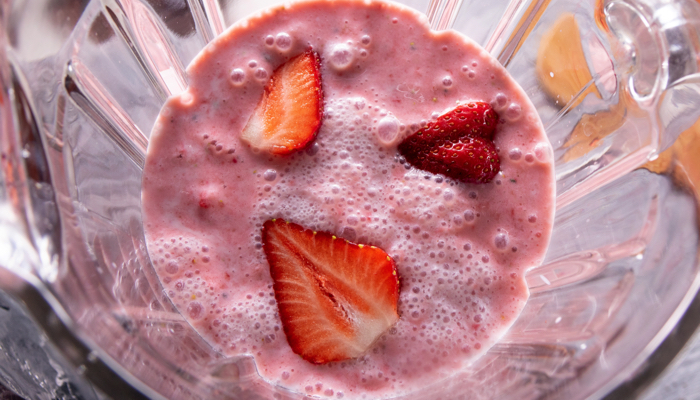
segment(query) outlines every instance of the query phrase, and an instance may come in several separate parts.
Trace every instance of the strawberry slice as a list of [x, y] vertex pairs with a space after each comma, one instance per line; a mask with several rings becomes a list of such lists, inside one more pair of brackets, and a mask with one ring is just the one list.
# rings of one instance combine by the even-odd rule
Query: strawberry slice
[[404, 139], [398, 146], [399, 153], [414, 167], [437, 174], [441, 174], [459, 181], [470, 183], [486, 183], [492, 180], [500, 169], [500, 160], [492, 140], [497, 126], [499, 117], [487, 102], [471, 102], [466, 104], [462, 104], [440, 116], [437, 120]]
[[249, 120], [241, 135], [241, 139], [255, 149], [270, 152], [274, 154], [287, 154], [305, 147], [314, 139], [320, 126], [323, 110], [323, 97], [321, 87], [320, 62], [317, 54], [310, 50], [291, 59], [277, 69], [273, 74], [263, 93], [263, 97]]
[[397, 306], [399, 291], [399, 283], [394, 262], [384, 251], [373, 246], [352, 243], [325, 232], [314, 232], [299, 225], [278, 219], [265, 221], [263, 228], [263, 248], [267, 258], [274, 283], [274, 290], [284, 331], [293, 351], [311, 363], [320, 364], [354, 358], [363, 354], [376, 340], [384, 332], [398, 320]]

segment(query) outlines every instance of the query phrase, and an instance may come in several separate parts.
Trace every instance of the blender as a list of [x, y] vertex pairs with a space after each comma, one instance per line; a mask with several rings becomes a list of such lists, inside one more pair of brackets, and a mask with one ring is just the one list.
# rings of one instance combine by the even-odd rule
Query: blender
[[[84, 398], [299, 398], [304, 397], [261, 380], [251, 357], [224, 357], [206, 343], [167, 300], [149, 259], [144, 238], [140, 203], [141, 175], [150, 129], [165, 99], [187, 88], [185, 66], [215, 35], [252, 12], [272, 4], [245, 1], [31, 0], [0, 3], [0, 83], [0, 144], [2, 167], [0, 198], [0, 306], [17, 314], [4, 319], [1, 379], [12, 391], [29, 398], [68, 396]], [[672, 332], [684, 342], [698, 325], [698, 225], [696, 184], [700, 169], [693, 157], [700, 114], [698, 76], [700, 5], [694, 1], [600, 0], [585, 3], [564, 0], [500, 1], [413, 0], [402, 3], [425, 13], [433, 29], [456, 29], [487, 48], [521, 85], [538, 110], [555, 153], [557, 186], [557, 209], [552, 241], [544, 263], [526, 274], [531, 296], [520, 317], [498, 344], [463, 372], [405, 398], [530, 399], [598, 398], [625, 390], [623, 384], [649, 375], [649, 361], [680, 351], [677, 341], [666, 340]]]

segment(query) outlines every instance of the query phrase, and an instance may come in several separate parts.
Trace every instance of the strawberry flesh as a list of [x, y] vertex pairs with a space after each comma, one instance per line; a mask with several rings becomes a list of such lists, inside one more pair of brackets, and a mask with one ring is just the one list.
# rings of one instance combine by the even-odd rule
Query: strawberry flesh
[[493, 142], [493, 137], [499, 120], [498, 116], [488, 103], [480, 102], [471, 102], [458, 106], [442, 115], [435, 121], [430, 123], [405, 139], [398, 146], [399, 153], [405, 158], [408, 163], [419, 169], [437, 174], [441, 174], [456, 180], [469, 183], [486, 183], [491, 181], [500, 170], [500, 160]]
[[306, 147], [315, 137], [320, 127], [323, 111], [323, 97], [321, 87], [320, 62], [317, 53], [310, 50], [291, 59], [282, 65], [274, 72], [264, 90], [263, 97], [254, 111], [241, 135], [241, 139], [256, 150], [269, 152], [273, 154], [287, 154]]
[[395, 263], [383, 250], [372, 246], [355, 244], [325, 232], [316, 232], [279, 219], [265, 221], [263, 228], [263, 248], [270, 267], [275, 295], [284, 332], [293, 351], [309, 362], [319, 364], [355, 358], [361, 355], [389, 328], [398, 320], [397, 308], [399, 292], [399, 283]]

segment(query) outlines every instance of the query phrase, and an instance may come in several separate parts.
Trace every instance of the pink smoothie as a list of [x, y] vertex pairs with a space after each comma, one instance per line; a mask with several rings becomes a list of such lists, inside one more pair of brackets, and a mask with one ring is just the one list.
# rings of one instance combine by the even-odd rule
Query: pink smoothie
[[[423, 15], [391, 3], [338, 0], [331, 2], [300, 2], [266, 11], [238, 23], [208, 45], [188, 68], [189, 88], [166, 102], [153, 129], [143, 179], [143, 213], [150, 256], [168, 296], [202, 337], [226, 356], [252, 355], [263, 380], [296, 392], [339, 398], [378, 398], [404, 394], [451, 376], [487, 351], [516, 319], [529, 296], [523, 273], [542, 262], [550, 236], [554, 209], [554, 179], [552, 151], [537, 114], [524, 92], [497, 62], [473, 42], [453, 31], [431, 32]], [[261, 223], [272, 218], [283, 218], [315, 230], [332, 232], [351, 241], [379, 246], [395, 259], [400, 277], [399, 321], [359, 359], [320, 365], [309, 364], [291, 351], [281, 327], [268, 266], [261, 245]], [[501, 172], [488, 185], [458, 183], [401, 163], [396, 148], [401, 140], [458, 103], [472, 100], [490, 101], [501, 117], [494, 139], [501, 161]], [[261, 97], [264, 86], [277, 66], [311, 47], [320, 54], [325, 110], [319, 135], [309, 148], [285, 157], [255, 152], [240, 140], [240, 134]]]

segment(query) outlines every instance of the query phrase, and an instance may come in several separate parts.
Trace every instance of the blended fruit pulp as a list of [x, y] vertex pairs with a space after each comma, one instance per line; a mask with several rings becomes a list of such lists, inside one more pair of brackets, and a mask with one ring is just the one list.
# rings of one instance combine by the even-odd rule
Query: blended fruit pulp
[[[433, 32], [422, 14], [390, 3], [342, 0], [298, 2], [268, 10], [237, 23], [209, 44], [188, 67], [189, 89], [165, 102], [152, 132], [143, 178], [143, 214], [148, 247], [154, 267], [169, 298], [200, 335], [226, 356], [251, 355], [263, 380], [302, 393], [337, 397], [386, 397], [407, 393], [451, 376], [486, 352], [514, 322], [529, 296], [523, 273], [542, 262], [549, 240], [554, 214], [554, 176], [552, 151], [534, 107], [502, 66], [480, 47], [454, 31]], [[349, 241], [379, 246], [395, 260], [400, 280], [399, 320], [358, 359], [314, 365], [293, 354], [282, 329], [269, 268], [261, 245], [261, 225], [270, 218], [282, 218], [315, 230], [330, 232]], [[412, 167], [400, 158], [396, 148], [401, 141], [450, 108], [469, 101], [488, 101], [501, 117], [493, 139], [501, 160], [500, 173], [487, 184], [465, 184]], [[316, 139], [304, 150], [283, 156], [254, 151], [239, 138], [276, 67], [310, 48], [319, 53], [324, 101], [323, 120]]]

